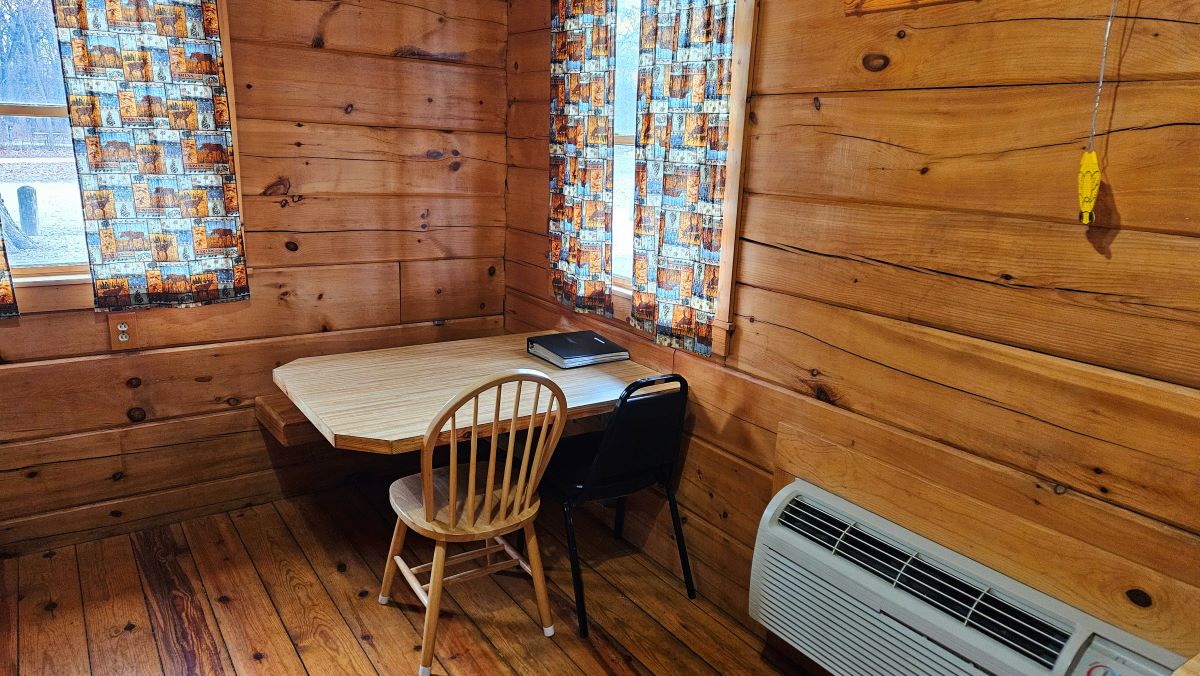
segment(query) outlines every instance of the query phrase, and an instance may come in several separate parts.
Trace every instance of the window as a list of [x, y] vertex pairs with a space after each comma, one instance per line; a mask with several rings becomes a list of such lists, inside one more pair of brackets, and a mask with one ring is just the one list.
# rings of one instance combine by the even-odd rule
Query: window
[[10, 265], [16, 278], [86, 275], [88, 260], [79, 185], [51, 1], [43, 0], [0, 0], [0, 202]]
[[616, 66], [614, 96], [614, 136], [613, 261], [613, 286], [628, 293], [632, 287], [635, 153], [637, 87], [640, 41], [640, 0], [617, 0]]

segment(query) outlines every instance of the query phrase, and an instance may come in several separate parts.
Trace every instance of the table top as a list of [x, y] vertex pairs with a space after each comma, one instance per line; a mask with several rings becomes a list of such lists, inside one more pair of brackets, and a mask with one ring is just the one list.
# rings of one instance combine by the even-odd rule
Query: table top
[[631, 360], [564, 370], [527, 353], [526, 338], [555, 332], [548, 331], [428, 344], [299, 359], [273, 370], [273, 381], [332, 445], [340, 449], [384, 453], [400, 453], [420, 449], [428, 427], [442, 407], [460, 391], [484, 378], [506, 370], [523, 368], [541, 371], [557, 383], [566, 395], [569, 419], [609, 412], [628, 383], [658, 373]]

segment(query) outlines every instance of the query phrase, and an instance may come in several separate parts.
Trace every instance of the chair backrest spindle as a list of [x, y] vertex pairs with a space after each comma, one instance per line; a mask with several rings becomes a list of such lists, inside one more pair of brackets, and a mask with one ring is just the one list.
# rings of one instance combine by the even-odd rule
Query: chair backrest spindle
[[[484, 529], [522, 516], [532, 505], [538, 484], [565, 426], [567, 407], [563, 391], [543, 373], [522, 369], [500, 374], [465, 390], [445, 405], [430, 426], [425, 437], [421, 461], [426, 518], [431, 521], [443, 521], [449, 528]], [[449, 446], [448, 486], [442, 491], [436, 489], [433, 468], [435, 450], [447, 442]], [[513, 390], [511, 414], [506, 424], [501, 422], [506, 389]], [[458, 413], [462, 413], [465, 421], [469, 405], [471, 420], [470, 429], [459, 428]], [[500, 438], [507, 430], [508, 440], [503, 459]], [[460, 458], [459, 445], [466, 441], [468, 458]], [[485, 452], [480, 445], [481, 436], [491, 436]], [[484, 416], [490, 410], [493, 418], [481, 421], [481, 409]], [[522, 401], [523, 395], [530, 394], [533, 402]], [[516, 388], [504, 388], [506, 384], [516, 382]], [[525, 383], [533, 383], [532, 389], [523, 387]], [[482, 462], [478, 456], [488, 453]], [[517, 441], [523, 433], [523, 444]], [[479, 466], [486, 462], [486, 471]]]

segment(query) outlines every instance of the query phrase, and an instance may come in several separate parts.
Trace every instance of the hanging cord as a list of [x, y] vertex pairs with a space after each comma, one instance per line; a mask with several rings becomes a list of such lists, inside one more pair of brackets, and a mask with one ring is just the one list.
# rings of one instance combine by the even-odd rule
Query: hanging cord
[[1111, 33], [1119, 0], [1113, 0], [1108, 19], [1105, 34], [1097, 91], [1093, 109], [1092, 120], [1087, 149], [1089, 151], [1094, 151], [1098, 115], [1102, 94]]

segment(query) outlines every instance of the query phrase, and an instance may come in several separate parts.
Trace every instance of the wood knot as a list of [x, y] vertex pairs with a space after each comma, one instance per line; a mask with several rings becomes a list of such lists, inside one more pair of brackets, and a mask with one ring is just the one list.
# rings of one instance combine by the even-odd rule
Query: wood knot
[[139, 423], [143, 421], [147, 418], [147, 413], [142, 407], [135, 407], [127, 410], [127, 416], [129, 420], [135, 423]]
[[137, 377], [130, 377], [126, 382], [126, 386], [131, 389], [135, 389], [139, 388], [142, 384], [142, 380]]
[[872, 52], [865, 54], [862, 60], [862, 64], [865, 69], [871, 72], [880, 72], [887, 68], [890, 64], [890, 57], [881, 53]]
[[57, 602], [52, 601], [48, 601], [44, 606], [44, 610], [48, 612], [52, 612], [56, 610], [58, 606]]
[[120, 510], [111, 510], [109, 514], [111, 517], [115, 518], [119, 518], [123, 516], [123, 512]]
[[424, 154], [428, 159], [435, 160], [440, 159], [445, 156], [443, 152], [435, 149], [430, 149]]
[[325, 47], [325, 42], [323, 36], [318, 35], [313, 38], [311, 43], [312, 47], [320, 49]]
[[272, 196], [285, 195], [290, 192], [290, 180], [286, 177], [280, 176], [273, 182], [264, 188], [261, 194], [265, 196]]
[[1145, 591], [1139, 588], [1134, 588], [1126, 591], [1125, 594], [1130, 601], [1139, 607], [1143, 608], [1147, 608], [1151, 606], [1153, 602], [1152, 597]]
[[27, 472], [26, 471], [25, 477], [29, 479], [32, 479], [37, 477], [39, 473], [37, 470], [31, 470]]
[[347, 104], [344, 108], [344, 112], [348, 115], [352, 113], [354, 109], [354, 105], [351, 103], [352, 104]]
[[129, 622], [123, 627], [124, 631], [128, 632], [132, 632], [136, 627], [135, 623]]
[[833, 397], [829, 390], [823, 386], [818, 386], [814, 388], [814, 395], [818, 400], [828, 404], [833, 404], [834, 402]]
[[346, 572], [348, 566], [343, 562], [338, 562], [336, 567], [337, 572], [342, 573]]
[[487, 271], [489, 276], [495, 276], [497, 270], [495, 266], [489, 266], [488, 271]]
[[897, 32], [896, 37], [899, 39], [904, 39], [907, 35], [906, 31], [902, 29]]
[[296, 252], [300, 248], [298, 243], [291, 241], [287, 241], [285, 244], [285, 249], [292, 252]]
[[357, 593], [358, 598], [366, 598], [368, 594], [368, 590], [361, 590]]
[[449, 168], [453, 171], [458, 171], [461, 167], [461, 163], [457, 161], [450, 163]]
[[111, 477], [112, 481], [116, 482], [121, 480], [125, 478], [125, 474], [120, 471], [112, 473]]
[[815, 110], [821, 111], [822, 103], [819, 97], [813, 97], [813, 106]]
[[222, 595], [217, 598], [218, 602], [222, 604], [228, 604], [231, 600], [229, 596], [225, 595]]

